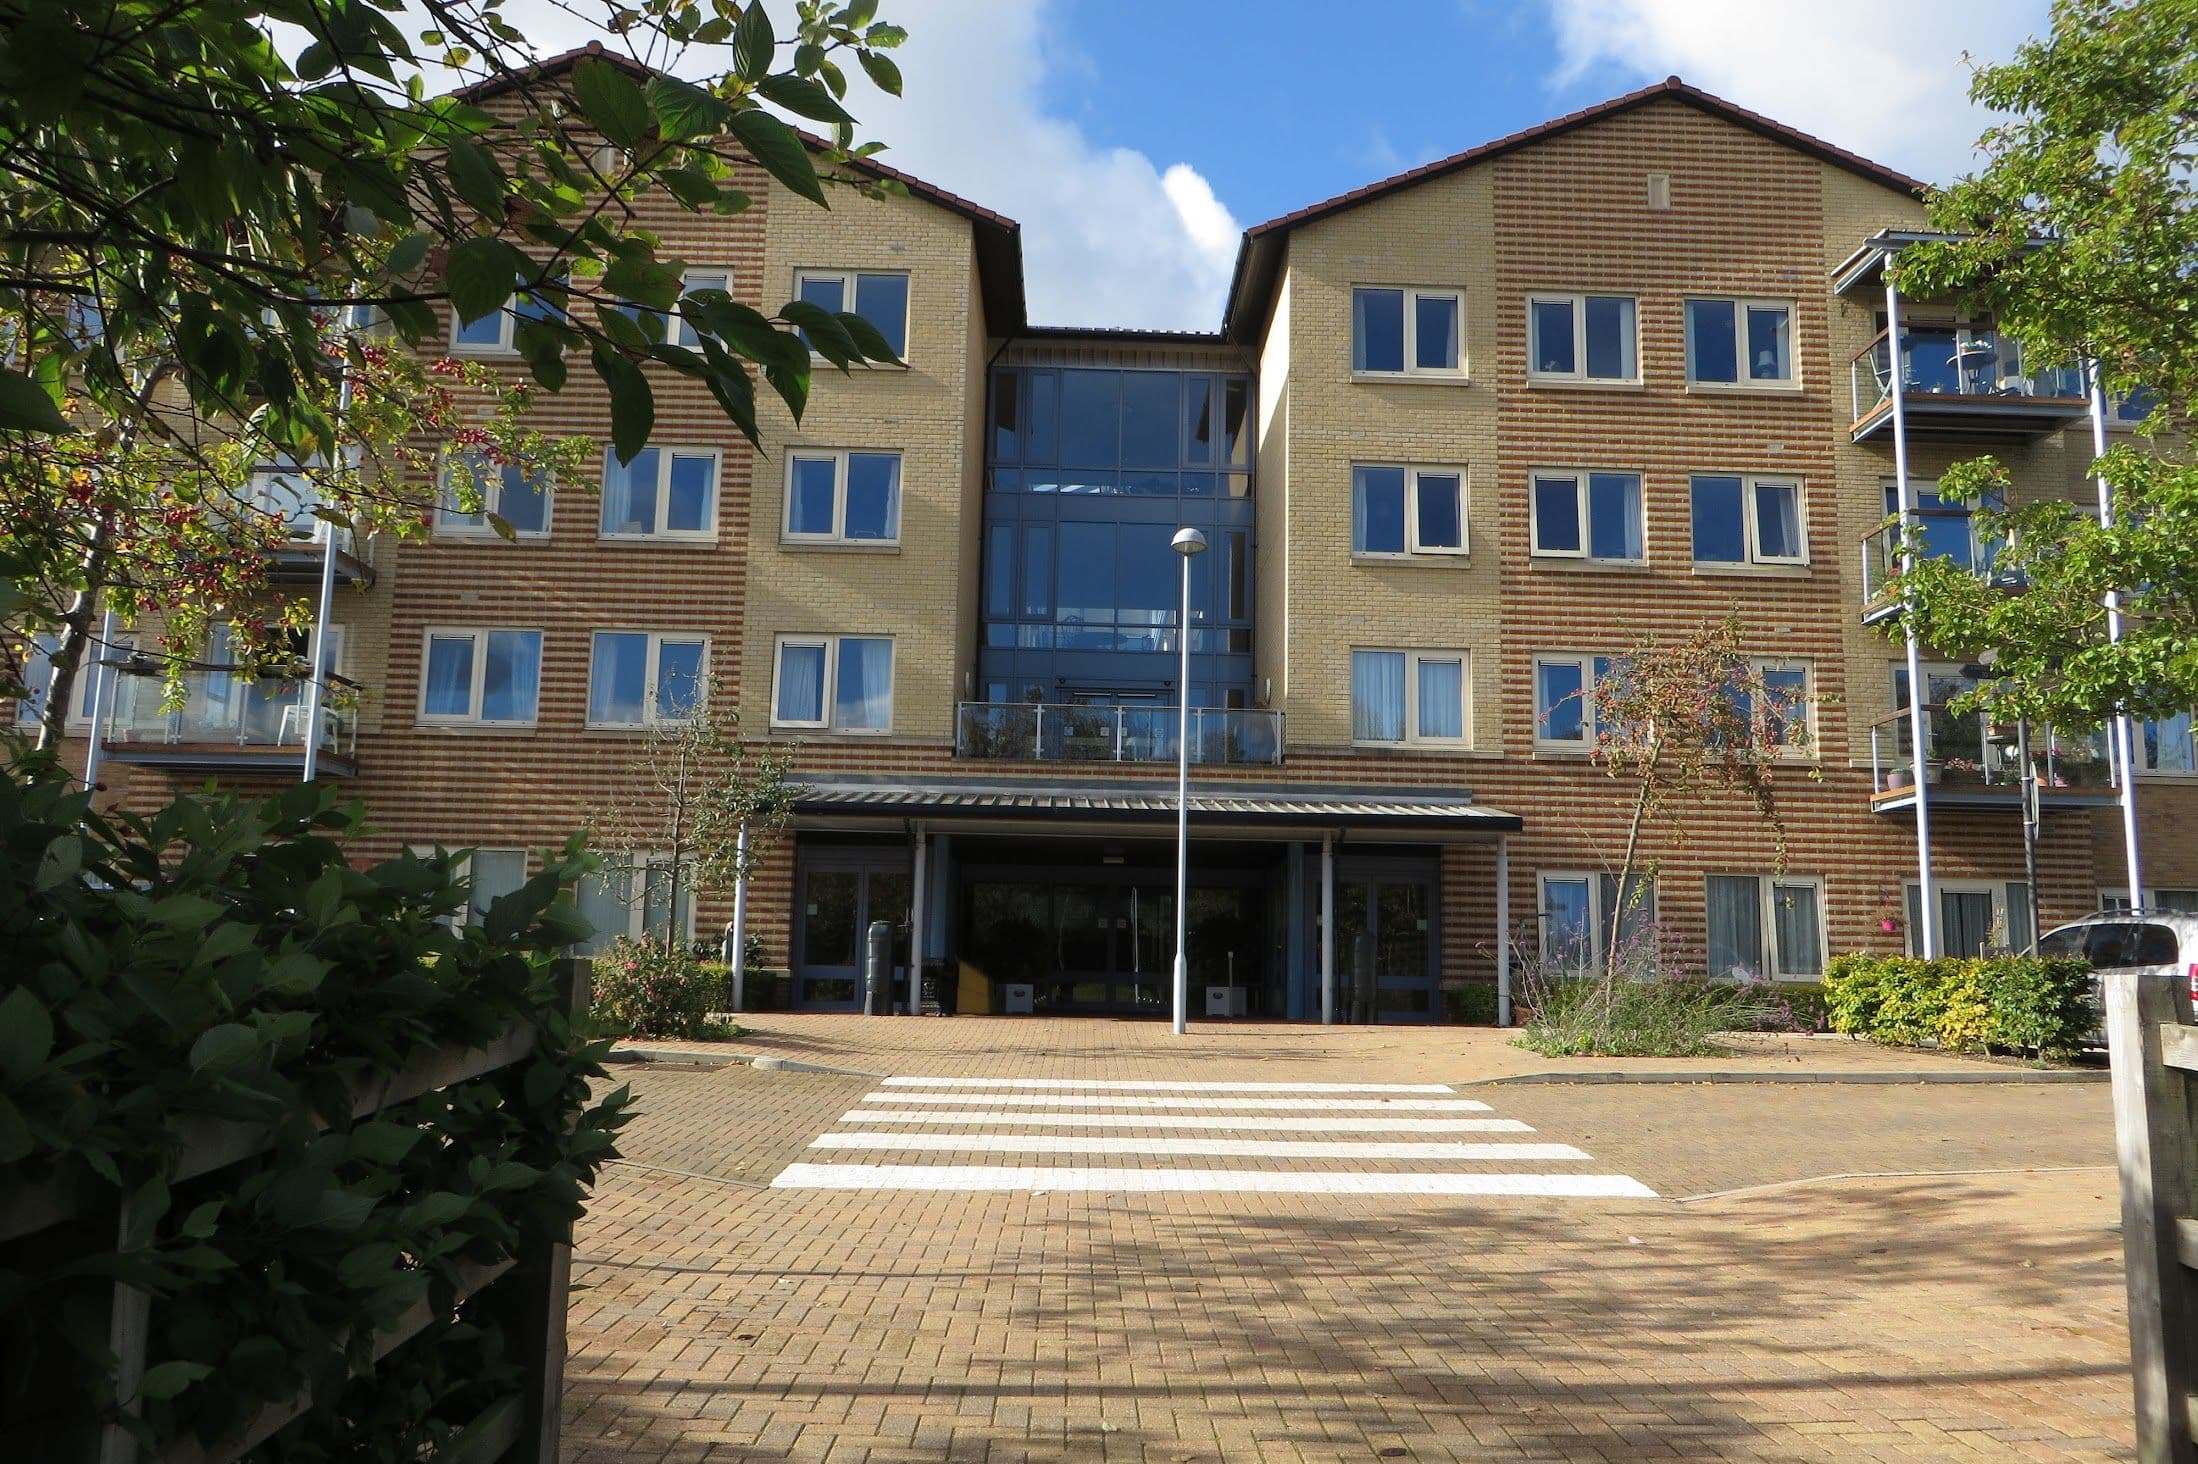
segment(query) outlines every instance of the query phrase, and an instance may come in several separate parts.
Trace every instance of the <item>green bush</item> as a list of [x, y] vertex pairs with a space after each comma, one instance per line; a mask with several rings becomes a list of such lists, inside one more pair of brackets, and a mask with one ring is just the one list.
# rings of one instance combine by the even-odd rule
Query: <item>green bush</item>
[[1762, 988], [1678, 977], [1605, 981], [1592, 977], [1537, 983], [1533, 1007], [1519, 1044], [1546, 1056], [1708, 1056], [1723, 1051], [1712, 1039], [1719, 1034], [1762, 1029], [1767, 1009]]
[[727, 999], [725, 967], [699, 959], [688, 949], [620, 938], [594, 959], [590, 1013], [606, 1025], [626, 1035], [648, 1038], [702, 1038], [728, 1035], [726, 1025], [711, 1021], [710, 1012], [723, 1009]]
[[1498, 994], [1494, 982], [1468, 981], [1443, 987], [1442, 996], [1446, 1021], [1456, 1025], [1494, 1026], [1498, 1017]]
[[2080, 1046], [2097, 1026], [2090, 969], [2082, 960], [2034, 957], [1942, 958], [1889, 957], [1855, 953], [1834, 959], [1824, 984], [1832, 1029], [1889, 1045], [1936, 1045], [1951, 1052], [2034, 1051], [2044, 1055], [2066, 1054]]

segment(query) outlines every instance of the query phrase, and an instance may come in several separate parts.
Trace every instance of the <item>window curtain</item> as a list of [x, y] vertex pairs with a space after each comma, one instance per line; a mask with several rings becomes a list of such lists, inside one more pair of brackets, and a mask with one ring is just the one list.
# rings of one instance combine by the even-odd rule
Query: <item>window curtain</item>
[[2029, 946], [2030, 915], [2029, 886], [2023, 882], [2011, 882], [2005, 885], [2005, 906], [2008, 926], [2003, 934], [2004, 944], [2008, 950], [2018, 954], [2027, 953]]
[[1553, 960], [1575, 966], [1586, 966], [1590, 955], [1588, 886], [1583, 879], [1546, 879], [1542, 880], [1543, 953]]
[[599, 873], [582, 877], [578, 885], [577, 902], [580, 915], [593, 928], [594, 934], [578, 946], [581, 953], [589, 955], [601, 954], [613, 938], [627, 934], [630, 928], [628, 902], [629, 868], [618, 862], [607, 863]]
[[1642, 523], [1640, 478], [1630, 474], [1592, 474], [1589, 483], [1590, 531], [1590, 552], [1594, 557], [1636, 560], [1643, 557]]
[[474, 643], [470, 637], [434, 637], [430, 641], [424, 708], [430, 716], [467, 716], [470, 712], [472, 669]]
[[1462, 661], [1424, 660], [1418, 661], [1418, 735], [1422, 737], [1457, 740], [1463, 737], [1462, 706], [1463, 698]]
[[655, 490], [659, 469], [658, 449], [641, 450], [629, 463], [620, 463], [615, 453], [609, 456], [606, 467], [600, 526], [604, 533], [649, 533], [655, 529]]
[[1798, 558], [1802, 539], [1799, 517], [1799, 493], [1792, 484], [1766, 483], [1755, 485], [1759, 552], [1765, 556], [1781, 558]]
[[835, 723], [838, 727], [883, 730], [891, 725], [891, 646], [886, 640], [848, 638], [841, 641], [836, 696]]
[[1957, 957], [1974, 957], [1982, 954], [1989, 942], [1993, 923], [1993, 901], [1988, 893], [1962, 891], [1940, 891], [1942, 930], [1940, 943], [1944, 954]]
[[823, 720], [822, 683], [826, 649], [818, 645], [786, 645], [781, 647], [780, 657], [777, 717], [783, 722], [815, 722]]
[[526, 881], [526, 854], [520, 850], [476, 850], [469, 860], [470, 908], [475, 916], [484, 916], [494, 900], [519, 889]]
[[492, 631], [488, 637], [482, 716], [486, 720], [525, 721], [533, 719], [536, 710], [540, 662], [540, 635], [534, 632]]
[[1400, 652], [1354, 652], [1352, 660], [1352, 734], [1355, 741], [1402, 741], [1404, 734], [1404, 655]]
[[1710, 976], [1755, 979], [1767, 974], [1762, 940], [1759, 880], [1753, 876], [1709, 876], [1707, 883], [1708, 968]]
[[598, 633], [594, 640], [594, 657], [589, 700], [589, 719], [593, 722], [630, 725], [642, 723], [647, 680], [648, 636], [636, 633]]
[[1776, 945], [1776, 974], [1786, 978], [1822, 976], [1822, 934], [1818, 887], [1812, 884], [1786, 884], [1773, 882], [1773, 916]]

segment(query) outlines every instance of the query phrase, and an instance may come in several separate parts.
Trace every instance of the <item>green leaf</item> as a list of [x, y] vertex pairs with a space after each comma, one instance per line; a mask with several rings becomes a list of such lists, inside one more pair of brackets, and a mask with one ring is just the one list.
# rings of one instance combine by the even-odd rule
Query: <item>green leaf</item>
[[837, 315], [807, 301], [794, 300], [781, 307], [781, 316], [805, 332], [813, 350], [838, 366], [845, 367], [855, 355], [855, 344]]
[[393, 1167], [399, 1164], [423, 1137], [423, 1131], [417, 1127], [386, 1121], [371, 1121], [352, 1129], [348, 1137], [348, 1155], [351, 1159], [384, 1167]]
[[446, 1191], [438, 1191], [422, 1195], [404, 1208], [400, 1221], [406, 1229], [441, 1228], [463, 1217], [476, 1202], [470, 1197]]
[[732, 108], [719, 98], [692, 84], [669, 76], [656, 76], [647, 81], [644, 91], [656, 118], [659, 135], [667, 141], [678, 141], [714, 135], [724, 130], [732, 114]]
[[819, 205], [826, 205], [825, 196], [807, 147], [791, 128], [771, 114], [757, 109], [735, 113], [730, 124], [733, 134], [759, 165], [789, 189]]
[[639, 366], [606, 343], [596, 342], [591, 349], [591, 363], [608, 390], [611, 397], [613, 446], [620, 463], [630, 463], [647, 444], [654, 425], [654, 406], [650, 388]]
[[649, 126], [649, 107], [641, 89], [623, 69], [596, 58], [583, 58], [573, 67], [572, 80], [575, 96], [585, 116], [605, 138], [617, 146], [631, 148], [641, 141]]
[[897, 65], [890, 57], [874, 51], [864, 50], [857, 53], [860, 64], [873, 83], [883, 92], [896, 97], [902, 94], [903, 78]]
[[868, 46], [886, 48], [897, 47], [908, 39], [906, 30], [896, 25], [880, 23], [870, 26], [864, 36], [864, 41]]
[[181, 1360], [170, 1360], [147, 1369], [140, 1380], [136, 1396], [149, 1401], [160, 1401], [174, 1398], [190, 1385], [211, 1375], [214, 1370], [211, 1365]]
[[386, 262], [386, 269], [392, 276], [407, 277], [416, 273], [425, 262], [432, 240], [430, 235], [424, 232], [409, 235], [399, 241], [391, 250]]
[[462, 322], [477, 321], [504, 307], [514, 293], [517, 271], [511, 247], [498, 239], [474, 238], [461, 242], [452, 250], [448, 268], [447, 286], [455, 312]]
[[750, 0], [741, 15], [734, 32], [735, 73], [742, 80], [752, 84], [758, 83], [770, 73], [774, 57], [776, 41], [769, 15], [762, 0]]
[[74, 432], [72, 426], [61, 414], [54, 398], [29, 377], [13, 370], [0, 368], [0, 431], [21, 430], [59, 435]]
[[0, 1077], [18, 1083], [44, 1064], [52, 1052], [54, 1032], [51, 1016], [42, 1002], [25, 987], [18, 986], [0, 1001]]
[[453, 191], [483, 218], [499, 223], [504, 219], [506, 182], [502, 168], [484, 148], [464, 138], [453, 138], [449, 141], [446, 169]]
[[757, 87], [758, 93], [766, 99], [799, 115], [817, 120], [835, 123], [852, 123], [855, 119], [841, 107], [821, 85], [805, 78], [783, 75], [774, 75], [764, 79]]
[[192, 1071], [225, 1070], [246, 1061], [260, 1050], [261, 1036], [252, 1028], [237, 1023], [223, 1023], [207, 1029], [193, 1043], [189, 1056], [189, 1065]]

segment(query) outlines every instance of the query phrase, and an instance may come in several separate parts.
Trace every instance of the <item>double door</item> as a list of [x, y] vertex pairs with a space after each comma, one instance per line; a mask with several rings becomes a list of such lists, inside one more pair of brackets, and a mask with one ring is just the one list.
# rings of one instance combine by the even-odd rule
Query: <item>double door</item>
[[1432, 933], [1433, 878], [1415, 871], [1360, 875], [1340, 874], [1336, 885], [1336, 1017], [1341, 1022], [1433, 1021], [1438, 1013], [1438, 977]]
[[801, 1009], [852, 1011], [862, 1009], [866, 933], [873, 922], [884, 920], [893, 926], [891, 990], [879, 992], [878, 1010], [889, 1010], [895, 992], [905, 987], [908, 972], [912, 882], [905, 854], [818, 854], [803, 861], [797, 891], [791, 1006]]

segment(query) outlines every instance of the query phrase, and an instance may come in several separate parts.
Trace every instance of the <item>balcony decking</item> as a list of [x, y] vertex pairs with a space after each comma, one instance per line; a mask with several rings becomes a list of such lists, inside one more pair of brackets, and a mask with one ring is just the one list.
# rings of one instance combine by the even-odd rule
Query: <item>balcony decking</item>
[[[1980, 714], [1957, 714], [1945, 705], [1927, 704], [1921, 787], [1932, 805], [2020, 811], [2022, 800], [2022, 771], [2015, 737]], [[2029, 731], [2029, 754], [2036, 771], [2040, 806], [2080, 807], [2112, 804], [2117, 796], [2111, 761], [2100, 733], [2079, 737], [2036, 725]], [[1871, 724], [1872, 772], [1871, 811], [1884, 814], [1913, 810], [1918, 795], [1917, 760], [1913, 755], [1909, 710], [1903, 708]]]

